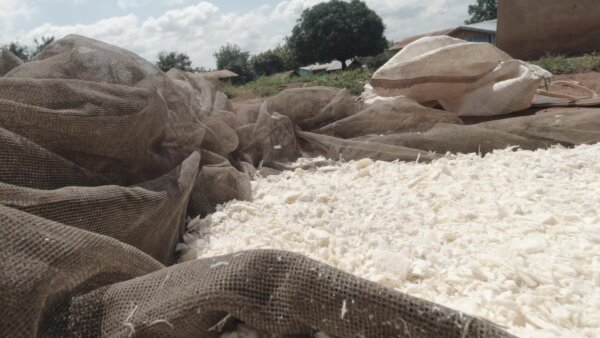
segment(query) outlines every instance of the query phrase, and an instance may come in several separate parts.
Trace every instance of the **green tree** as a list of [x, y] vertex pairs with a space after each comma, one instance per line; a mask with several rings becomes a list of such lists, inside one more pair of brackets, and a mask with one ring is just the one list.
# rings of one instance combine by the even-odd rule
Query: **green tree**
[[238, 83], [245, 83], [253, 79], [254, 77], [252, 73], [249, 61], [250, 53], [241, 50], [240, 46], [233, 44], [228, 44], [221, 47], [219, 51], [214, 54], [217, 62], [217, 69], [222, 70], [229, 70], [239, 75], [239, 77], [233, 79], [233, 82]]
[[472, 18], [464, 22], [467, 24], [472, 24], [484, 21], [496, 19], [497, 17], [497, 0], [477, 0], [476, 5], [469, 5], [468, 9], [468, 13]]
[[55, 40], [54, 36], [47, 37], [43, 36], [42, 36], [39, 41], [36, 37], [34, 40], [36, 47], [33, 53], [32, 52], [32, 57], [40, 53], [49, 45]]
[[51, 43], [56, 39], [52, 36], [48, 37], [42, 36], [39, 41], [36, 37], [34, 40], [36, 47], [33, 49], [31, 49], [27, 46], [18, 42], [12, 42], [1, 47], [7, 49], [13, 54], [21, 59], [26, 62], [30, 61], [34, 56], [40, 53]]
[[22, 60], [26, 62], [30, 60], [31, 56], [29, 49], [27, 46], [23, 45], [18, 42], [12, 42], [7, 45], [3, 47], [6, 48], [13, 54], [18, 57]]
[[184, 53], [170, 52], [163, 52], [165, 51], [159, 53], [158, 60], [156, 64], [162, 71], [166, 72], [173, 68], [179, 69], [179, 70], [191, 72], [195, 70], [192, 66], [192, 63], [188, 55]]
[[268, 50], [268, 51], [255, 55], [250, 58], [250, 64], [255, 74], [259, 76], [265, 75], [269, 75], [281, 72], [285, 70], [285, 62], [283, 58], [276, 51], [272, 50]]
[[293, 70], [301, 66], [302, 66], [297, 59], [293, 51], [291, 50], [289, 42], [289, 38], [286, 38], [284, 43], [277, 46], [273, 50], [276, 54], [280, 56], [284, 63], [284, 70]]
[[339, 0], [333, 0], [317, 5], [304, 11], [293, 30], [289, 42], [290, 47], [299, 61], [304, 63], [325, 62], [336, 60], [342, 62], [342, 69], [346, 69], [346, 60], [354, 58], [376, 55], [383, 52], [387, 45], [384, 35], [385, 27], [381, 18], [362, 1], [354, 0], [347, 2]]
[[192, 70], [196, 73], [203, 73], [212, 72], [213, 70], [214, 69], [207, 68], [203, 66], [199, 66], [201, 67], [197, 67]]
[[272, 74], [285, 71], [293, 70], [301, 66], [296, 59], [294, 53], [289, 49], [288, 39], [287, 37], [283, 44], [279, 44], [274, 48], [250, 57], [250, 63], [253, 73], [259, 76]]
[[394, 51], [387, 50], [377, 55], [369, 57], [361, 58], [358, 59], [361, 64], [366, 65], [369, 69], [376, 70], [378, 69], [386, 63], [395, 55]]
[[390, 60], [396, 53], [395, 51], [388, 50], [394, 45], [394, 41], [388, 41], [386, 49], [381, 53], [377, 55], [366, 57], [358, 58], [358, 60], [361, 64], [366, 65], [369, 69], [376, 70], [378, 69]]

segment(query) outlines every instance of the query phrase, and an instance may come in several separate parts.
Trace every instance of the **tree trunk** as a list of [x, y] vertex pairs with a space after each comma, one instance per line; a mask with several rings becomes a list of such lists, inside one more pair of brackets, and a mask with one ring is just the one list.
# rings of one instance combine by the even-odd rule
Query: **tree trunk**
[[347, 69], [346, 61], [339, 60], [341, 63], [342, 67], [342, 71], [346, 71]]

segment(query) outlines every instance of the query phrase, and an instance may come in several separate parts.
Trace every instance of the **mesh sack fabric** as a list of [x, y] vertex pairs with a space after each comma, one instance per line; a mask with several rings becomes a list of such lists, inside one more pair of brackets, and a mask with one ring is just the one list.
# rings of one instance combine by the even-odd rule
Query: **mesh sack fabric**
[[0, 76], [4, 76], [6, 74], [11, 70], [23, 64], [23, 61], [13, 54], [6, 48], [0, 48]]
[[[0, 334], [11, 337], [64, 336], [215, 337], [239, 321], [274, 336], [309, 335], [318, 330], [337, 337], [511, 337], [492, 323], [382, 287], [291, 252], [250, 251], [174, 265], [177, 245], [183, 233], [186, 218], [211, 213], [217, 204], [233, 199], [251, 199], [250, 173], [268, 168], [279, 171], [299, 156], [325, 155], [332, 159], [433, 160], [446, 151], [474, 151], [488, 133], [498, 140], [486, 149], [517, 144], [533, 149], [558, 143], [575, 144], [598, 140], [597, 125], [598, 111], [590, 109], [584, 114], [565, 114], [560, 125], [544, 114], [467, 126], [446, 112], [409, 104], [366, 107], [342, 90], [326, 88], [290, 90], [242, 112], [227, 112], [231, 108], [213, 83], [199, 75], [174, 71], [164, 74], [147, 61], [125, 50], [79, 36], [69, 36], [53, 43], [32, 62], [13, 67], [0, 80], [0, 274]], [[463, 138], [443, 136], [439, 129], [451, 125]], [[420, 133], [422, 139], [405, 140], [401, 137]], [[380, 119], [393, 121], [387, 129]]]
[[436, 305], [409, 297], [356, 278], [299, 255], [275, 251], [254, 251], [185, 263], [167, 268], [136, 249], [112, 238], [61, 224], [0, 205], [0, 218], [2, 222], [2, 272], [27, 273], [29, 278], [16, 280], [11, 283], [18, 291], [2, 289], [3, 315], [0, 328], [11, 336], [118, 336], [205, 337], [218, 335], [217, 324], [229, 315], [245, 321], [260, 330], [281, 336], [301, 332], [312, 332], [315, 327], [342, 337], [361, 335], [367, 337], [409, 336], [420, 337], [435, 335], [453, 337], [470, 336], [508, 336], [495, 326]]

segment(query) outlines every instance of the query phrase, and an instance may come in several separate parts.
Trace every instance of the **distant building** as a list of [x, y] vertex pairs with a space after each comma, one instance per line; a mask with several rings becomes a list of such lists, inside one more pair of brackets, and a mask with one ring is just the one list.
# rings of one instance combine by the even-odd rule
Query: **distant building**
[[456, 38], [462, 39], [471, 42], [487, 42], [496, 45], [496, 38], [497, 20], [491, 20], [473, 24], [460, 26], [453, 29], [446, 29], [428, 33], [412, 36], [404, 39], [394, 45], [390, 50], [395, 51], [400, 51], [409, 44], [423, 37], [438, 36], [447, 35]]
[[300, 67], [298, 71], [299, 75], [303, 77], [306, 77], [318, 74], [325, 73], [330, 65], [326, 64], [313, 64], [315, 65], [303, 66], [305, 67]]
[[[303, 77], [306, 77], [318, 74], [327, 73], [331, 73], [335, 72], [342, 71], [342, 63], [339, 61], [333, 61], [326, 64], [316, 64], [303, 67], [298, 69], [298, 74]], [[355, 60], [346, 60], [347, 70], [353, 70], [362, 68], [363, 66], [359, 61]]]
[[[333, 72], [342, 71], [342, 63], [339, 61], [334, 61], [330, 63], [329, 63], [326, 71], [329, 73]], [[361, 69], [362, 65], [359, 61], [355, 60], [348, 60], [347, 62], [346, 60], [347, 70], [352, 70]]]
[[490, 43], [495, 45], [496, 43], [497, 20], [491, 20], [473, 24], [460, 26], [454, 29], [447, 33], [447, 35], [452, 37], [457, 38], [471, 42], [485, 42]]

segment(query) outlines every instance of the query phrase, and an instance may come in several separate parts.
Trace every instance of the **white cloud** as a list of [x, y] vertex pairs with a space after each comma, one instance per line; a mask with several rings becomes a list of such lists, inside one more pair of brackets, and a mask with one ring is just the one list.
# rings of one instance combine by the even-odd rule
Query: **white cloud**
[[33, 41], [33, 39], [42, 35], [60, 37], [74, 33], [113, 43], [120, 42], [125, 44], [121, 45], [127, 48], [127, 38], [137, 35], [139, 29], [138, 18], [134, 15], [126, 15], [128, 16], [114, 17], [100, 20], [92, 24], [81, 24], [66, 26], [59, 26], [47, 23], [40, 26], [28, 32], [25, 39], [27, 41]]
[[[148, 5], [151, 3], [151, 0], [117, 0], [117, 6], [123, 10], [128, 10]], [[184, 4], [187, 0], [160, 0], [160, 2], [170, 7]], [[72, 0], [75, 1], [80, 1], [78, 2], [89, 1], [87, 0]]]
[[195, 30], [211, 23], [211, 21], [219, 10], [214, 4], [207, 2], [200, 2], [198, 4], [180, 9], [170, 10], [166, 12], [161, 16], [157, 18], [152, 17], [146, 20], [143, 25], [144, 28], [160, 32], [165, 31], [176, 31]]
[[287, 0], [279, 3], [275, 8], [271, 15], [272, 19], [282, 19], [294, 21], [299, 18], [302, 13], [305, 9], [309, 8], [319, 3], [323, 2], [323, 0]]
[[33, 15], [37, 12], [38, 8], [29, 1], [27, 0], [0, 0], [0, 30], [9, 29], [18, 20], [27, 19], [31, 19]]
[[467, 16], [467, 9], [469, 4], [472, 4], [473, 0], [430, 0], [426, 1], [418, 0], [366, 0], [369, 6], [377, 12], [383, 19], [387, 29], [386, 32], [387, 37], [396, 41], [409, 36], [428, 32], [448, 28], [452, 28], [463, 23]]
[[31, 20], [38, 12], [40, 9], [29, 0], [0, 0], [0, 43], [11, 41], [16, 41], [15, 26], [20, 22], [24, 20]]
[[[89, 24], [64, 25], [44, 24], [24, 34], [21, 40], [30, 43], [35, 37], [51, 35], [58, 37], [73, 33], [83, 35], [117, 45], [133, 51], [153, 62], [161, 50], [174, 50], [187, 53], [192, 59], [195, 65], [213, 67], [215, 63], [213, 53], [226, 43], [236, 43], [253, 54], [268, 49], [281, 42], [284, 36], [289, 35], [293, 26], [303, 10], [325, 0], [285, 0], [274, 6], [264, 5], [242, 14], [222, 12], [215, 4], [206, 1], [167, 11], [160, 16], [141, 19], [133, 14], [105, 19]], [[467, 17], [466, 9], [471, 0], [432, 0], [425, 2], [421, 0], [366, 0], [369, 6], [381, 15], [387, 27], [386, 37], [396, 40], [412, 35], [459, 25]], [[117, 0], [125, 6], [134, 6], [148, 0]], [[17, 0], [0, 0], [3, 7], [9, 1], [15, 6], [21, 3]], [[161, 0], [173, 4], [184, 0]], [[2, 11], [0, 6], [0, 19]]]

